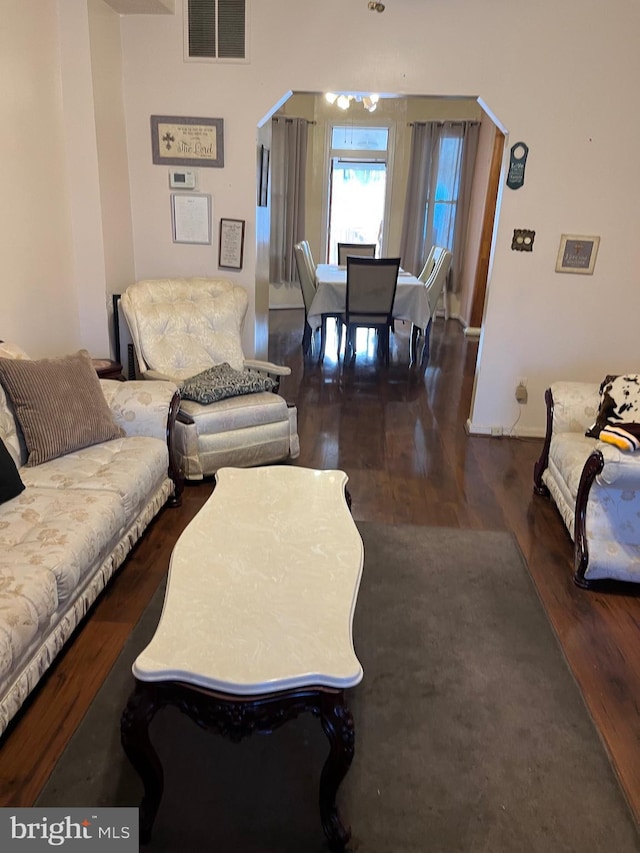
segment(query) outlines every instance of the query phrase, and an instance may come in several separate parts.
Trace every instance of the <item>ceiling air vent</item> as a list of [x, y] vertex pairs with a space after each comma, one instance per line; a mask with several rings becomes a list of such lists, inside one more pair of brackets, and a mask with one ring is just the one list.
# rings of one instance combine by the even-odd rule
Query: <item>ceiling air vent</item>
[[189, 57], [195, 57], [226, 59], [246, 59], [246, 8], [247, 0], [188, 0], [188, 35]]

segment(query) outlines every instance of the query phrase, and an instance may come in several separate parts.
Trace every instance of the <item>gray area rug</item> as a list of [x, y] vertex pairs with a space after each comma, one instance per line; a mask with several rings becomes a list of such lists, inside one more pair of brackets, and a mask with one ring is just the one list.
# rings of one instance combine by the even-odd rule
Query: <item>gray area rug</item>
[[[503, 533], [358, 523], [365, 546], [365, 565], [354, 625], [355, 647], [364, 669], [364, 681], [348, 694], [356, 729], [356, 754], [351, 768], [338, 793], [340, 812], [353, 833], [349, 850], [370, 853], [573, 851], [640, 851], [638, 831], [598, 735], [545, 614], [513, 536]], [[178, 712], [168, 708], [156, 716], [150, 731], [165, 768], [165, 790], [148, 851], [250, 853], [314, 853], [326, 850], [317, 807], [318, 781], [329, 745], [316, 718], [301, 717], [268, 736], [256, 735], [236, 745], [201, 729]], [[143, 787], [119, 746], [119, 717], [132, 687], [131, 662], [153, 634], [163, 600], [160, 589], [137, 625], [121, 655], [38, 800], [37, 806], [83, 806], [138, 805]]]

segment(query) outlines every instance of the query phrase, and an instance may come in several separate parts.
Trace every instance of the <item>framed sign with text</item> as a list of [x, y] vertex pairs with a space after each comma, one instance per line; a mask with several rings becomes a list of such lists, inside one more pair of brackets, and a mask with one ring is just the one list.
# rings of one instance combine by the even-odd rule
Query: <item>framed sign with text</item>
[[208, 167], [224, 167], [224, 159], [223, 118], [198, 118], [151, 115], [152, 158], [154, 164]]
[[593, 275], [600, 238], [599, 236], [585, 236], [562, 234], [556, 265], [556, 272]]
[[243, 261], [244, 236], [245, 220], [223, 218], [220, 220], [219, 243], [219, 250], [218, 267], [224, 269], [242, 269]]

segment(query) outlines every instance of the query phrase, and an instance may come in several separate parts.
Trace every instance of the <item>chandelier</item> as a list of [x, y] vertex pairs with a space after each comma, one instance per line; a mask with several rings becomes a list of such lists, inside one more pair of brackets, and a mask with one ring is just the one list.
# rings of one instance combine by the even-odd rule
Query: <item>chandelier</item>
[[342, 110], [348, 110], [352, 103], [361, 103], [364, 109], [370, 112], [374, 112], [376, 110], [379, 98], [379, 95], [373, 93], [366, 95], [343, 93], [339, 94], [329, 92], [325, 94], [325, 98], [330, 105], [334, 104]]

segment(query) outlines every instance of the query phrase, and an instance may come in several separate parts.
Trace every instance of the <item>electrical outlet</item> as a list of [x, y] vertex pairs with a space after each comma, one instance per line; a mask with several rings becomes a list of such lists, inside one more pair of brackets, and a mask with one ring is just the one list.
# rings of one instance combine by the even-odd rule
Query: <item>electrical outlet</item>
[[515, 391], [515, 395], [516, 401], [520, 404], [526, 404], [528, 401], [528, 393], [526, 385], [526, 380], [521, 380], [517, 386]]
[[502, 427], [498, 426], [492, 426], [491, 429], [491, 436], [494, 437], [499, 437], [503, 435], [503, 431]]

